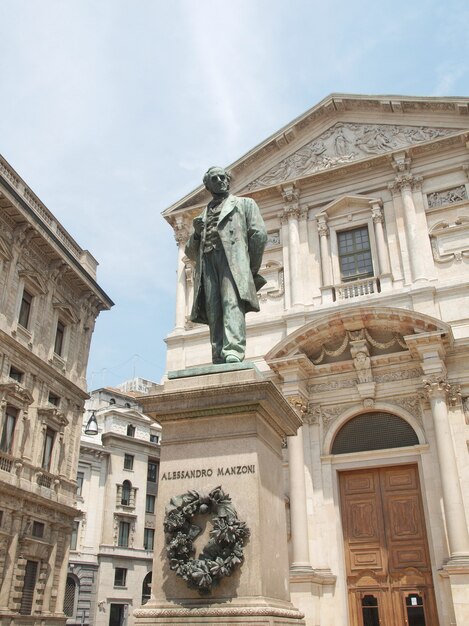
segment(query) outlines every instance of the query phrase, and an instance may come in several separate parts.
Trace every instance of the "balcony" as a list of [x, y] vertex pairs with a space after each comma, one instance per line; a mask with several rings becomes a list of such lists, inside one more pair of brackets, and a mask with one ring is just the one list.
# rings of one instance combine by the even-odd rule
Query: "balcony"
[[0, 470], [10, 473], [12, 469], [14, 457], [4, 452], [0, 452]]
[[375, 277], [369, 277], [362, 279], [343, 283], [336, 285], [334, 289], [335, 291], [336, 300], [340, 301], [347, 300], [358, 297], [378, 293], [381, 291], [379, 281], [379, 279]]

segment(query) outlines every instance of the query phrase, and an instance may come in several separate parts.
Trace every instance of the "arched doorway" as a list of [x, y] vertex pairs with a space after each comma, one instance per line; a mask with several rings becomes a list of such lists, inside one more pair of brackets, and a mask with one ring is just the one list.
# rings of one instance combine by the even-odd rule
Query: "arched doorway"
[[[339, 472], [340, 499], [351, 626], [434, 626], [438, 624], [425, 523], [417, 464], [371, 467]], [[418, 443], [418, 436], [405, 420], [388, 412], [376, 411], [355, 416], [339, 429], [332, 444], [332, 453], [337, 455], [365, 451], [412, 446]]]

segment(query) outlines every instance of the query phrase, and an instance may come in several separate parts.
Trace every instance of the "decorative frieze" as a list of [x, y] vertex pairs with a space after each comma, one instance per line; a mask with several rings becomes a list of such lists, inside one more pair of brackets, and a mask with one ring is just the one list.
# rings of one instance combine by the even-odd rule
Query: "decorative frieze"
[[447, 136], [457, 131], [453, 129], [441, 129], [425, 127], [378, 124], [344, 123], [339, 122], [316, 138], [306, 144], [293, 154], [282, 160], [248, 185], [247, 191], [270, 186], [289, 180], [345, 164], [372, 156], [378, 155], [419, 143]]
[[447, 190], [433, 192], [427, 195], [428, 208], [436, 208], [462, 201], [468, 200], [467, 190], [465, 185], [461, 185]]

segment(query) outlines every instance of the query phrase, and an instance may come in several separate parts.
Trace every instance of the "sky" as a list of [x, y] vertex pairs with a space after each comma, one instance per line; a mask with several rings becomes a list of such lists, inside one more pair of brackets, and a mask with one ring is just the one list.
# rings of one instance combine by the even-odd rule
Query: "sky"
[[88, 370], [89, 390], [116, 384], [137, 376], [159, 382], [165, 371], [165, 337], [174, 326], [177, 246], [171, 228], [160, 215], [163, 210], [198, 186], [206, 169], [213, 164], [227, 166], [270, 135], [333, 92], [435, 96], [469, 96], [469, 2], [465, 0], [373, 0], [155, 0], [0, 0], [0, 152], [81, 246], [99, 260], [98, 282], [115, 303], [112, 310], [99, 315], [93, 337]]

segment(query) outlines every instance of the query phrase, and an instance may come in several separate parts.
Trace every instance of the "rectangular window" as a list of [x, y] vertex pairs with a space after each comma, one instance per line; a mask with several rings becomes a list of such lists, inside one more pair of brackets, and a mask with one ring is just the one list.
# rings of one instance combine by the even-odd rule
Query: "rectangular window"
[[26, 289], [23, 292], [18, 319], [18, 323], [25, 328], [29, 328], [28, 327], [30, 320], [30, 316], [33, 297]]
[[54, 344], [54, 351], [57, 355], [62, 356], [63, 346], [64, 341], [65, 327], [63, 323], [59, 320], [57, 324], [55, 339]]
[[18, 413], [17, 409], [9, 405], [7, 405], [5, 413], [5, 418], [2, 431], [0, 442], [0, 451], [10, 454], [12, 453], [14, 434]]
[[128, 547], [129, 543], [130, 527], [130, 523], [121, 521], [119, 522], [118, 543], [118, 547]]
[[366, 226], [337, 233], [338, 241], [340, 272], [342, 280], [347, 281], [373, 276], [373, 269], [368, 229]]
[[150, 442], [157, 444], [159, 443], [159, 436], [155, 434], [150, 434]]
[[153, 495], [146, 494], [146, 507], [145, 512], [148, 513], [154, 513], [155, 511], [155, 505], [156, 497]]
[[74, 521], [74, 522], [70, 539], [70, 549], [72, 550], [76, 550], [77, 548], [78, 536], [79, 525], [79, 521]]
[[148, 528], [144, 528], [144, 549], [147, 550], [153, 550], [154, 544], [154, 529]]
[[158, 464], [154, 462], [150, 461], [148, 463], [147, 477], [147, 481], [150, 482], [157, 482], [158, 470]]
[[23, 615], [31, 615], [36, 584], [38, 566], [38, 562], [34, 561], [26, 561], [24, 580], [20, 603], [19, 613]]
[[60, 401], [60, 397], [51, 392], [50, 392], [48, 396], [48, 403], [54, 406], [59, 406]]
[[125, 587], [126, 583], [127, 568], [116, 567], [115, 569], [114, 584], [115, 587]]
[[76, 495], [81, 497], [82, 496], [82, 492], [84, 479], [84, 472], [79, 471], [77, 474], [76, 480], [77, 482]]
[[21, 383], [23, 379], [24, 375], [24, 372], [13, 366], [11, 366], [10, 369], [9, 373], [9, 377], [19, 383]]
[[125, 454], [124, 457], [124, 469], [129, 470], [133, 470], [134, 458], [134, 456], [129, 454]]
[[33, 537], [38, 538], [43, 538], [44, 534], [45, 526], [45, 524], [37, 521], [33, 521], [33, 523], [31, 533]]
[[44, 444], [42, 462], [42, 468], [49, 472], [50, 466], [51, 462], [53, 446], [54, 445], [55, 431], [49, 428], [46, 429]]
[[136, 429], [135, 425], [129, 424], [126, 431], [127, 432], [127, 436], [131, 437], [135, 437]]

